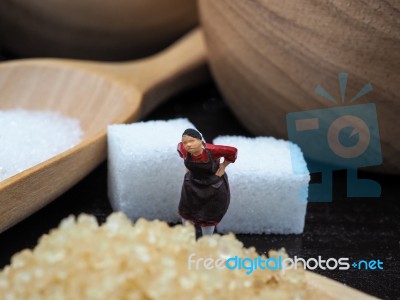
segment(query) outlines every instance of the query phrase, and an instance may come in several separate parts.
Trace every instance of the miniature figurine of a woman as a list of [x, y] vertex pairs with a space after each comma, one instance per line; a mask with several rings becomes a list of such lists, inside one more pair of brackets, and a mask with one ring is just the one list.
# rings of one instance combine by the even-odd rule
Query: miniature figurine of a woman
[[[177, 149], [180, 156], [184, 159], [184, 163], [187, 169], [184, 179], [179, 206], [179, 213], [182, 218], [182, 222], [188, 221], [201, 227], [203, 235], [210, 235], [214, 233], [215, 226], [219, 223], [227, 211], [230, 201], [230, 193], [228, 179], [225, 169], [229, 164], [235, 162], [237, 155], [237, 149], [229, 146], [214, 145], [205, 143], [200, 133], [194, 129], [186, 129], [182, 135], [182, 140], [178, 145]], [[220, 163], [222, 156], [224, 161]]]

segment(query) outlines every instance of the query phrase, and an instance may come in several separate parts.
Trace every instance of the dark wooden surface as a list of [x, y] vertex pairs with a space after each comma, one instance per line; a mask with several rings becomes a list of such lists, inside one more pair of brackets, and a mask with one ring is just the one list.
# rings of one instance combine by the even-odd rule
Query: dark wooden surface
[[[334, 176], [334, 199], [332, 203], [309, 203], [308, 206], [304, 233], [300, 235], [237, 235], [246, 246], [255, 246], [260, 253], [273, 249], [284, 247], [290, 255], [305, 258], [316, 257], [331, 258], [348, 257], [352, 261], [375, 259], [380, 259], [384, 264], [384, 270], [359, 270], [353, 269], [342, 271], [337, 270], [331, 271], [315, 270], [317, 272], [373, 295], [386, 299], [400, 298], [399, 280], [400, 276], [400, 193], [398, 187], [400, 176], [386, 176], [374, 174], [362, 173], [361, 176], [376, 180], [382, 185], [382, 196], [378, 199], [349, 199], [345, 197], [346, 181], [346, 171], [335, 171]], [[95, 215], [101, 223], [112, 211], [107, 198], [107, 165], [106, 161], [81, 182], [49, 205], [19, 224], [0, 235], [0, 268], [9, 263], [11, 256], [16, 252], [28, 247], [33, 248], [40, 236], [58, 225], [61, 220], [71, 214], [89, 213]], [[220, 134], [235, 134], [252, 136], [237, 121], [221, 98], [215, 86], [210, 83], [175, 96], [145, 119], [168, 119], [187, 116], [203, 133], [208, 142]]]

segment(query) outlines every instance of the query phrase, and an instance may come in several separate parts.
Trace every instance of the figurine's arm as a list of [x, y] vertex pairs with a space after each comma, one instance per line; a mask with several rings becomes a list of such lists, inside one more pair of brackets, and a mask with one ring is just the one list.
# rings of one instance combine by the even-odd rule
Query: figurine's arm
[[220, 166], [215, 175], [220, 176], [220, 177], [223, 176], [223, 175], [225, 171], [225, 169], [231, 162], [225, 159], [224, 158], [224, 162], [220, 164]]
[[206, 146], [212, 153], [215, 159], [219, 161], [219, 158], [224, 157], [225, 161], [229, 161], [229, 162], [233, 163], [236, 161], [238, 149], [237, 148], [230, 146], [218, 145], [208, 144], [207, 142]]
[[186, 159], [187, 153], [187, 152], [183, 146], [182, 142], [181, 142], [179, 143], [178, 143], [177, 147], [177, 151], [180, 157], [184, 159]]
[[218, 145], [207, 144], [207, 148], [210, 149], [216, 159], [219, 160], [222, 156], [225, 160], [220, 164], [219, 168], [215, 174], [215, 175], [219, 176], [223, 176], [226, 167], [231, 163], [235, 162], [235, 161], [237, 157], [237, 150], [235, 147]]

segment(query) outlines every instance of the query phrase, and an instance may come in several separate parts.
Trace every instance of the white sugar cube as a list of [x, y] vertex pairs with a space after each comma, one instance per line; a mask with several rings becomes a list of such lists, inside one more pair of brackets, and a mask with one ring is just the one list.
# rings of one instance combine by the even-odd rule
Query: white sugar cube
[[250, 138], [234, 136], [220, 136], [213, 141], [214, 144], [235, 146], [238, 150], [238, 157], [235, 163], [229, 165], [226, 169], [229, 179], [231, 194], [231, 201], [228, 211], [218, 226], [218, 231], [222, 232], [249, 233], [267, 233], [286, 234], [303, 232], [307, 204], [308, 186], [310, 178], [306, 163], [299, 147], [289, 141], [279, 140], [272, 137], [262, 137]]

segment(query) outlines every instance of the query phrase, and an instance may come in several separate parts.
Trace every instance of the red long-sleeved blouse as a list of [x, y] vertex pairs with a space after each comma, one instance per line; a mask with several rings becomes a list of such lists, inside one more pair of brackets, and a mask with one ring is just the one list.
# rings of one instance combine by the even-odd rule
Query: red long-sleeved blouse
[[[206, 144], [206, 148], [210, 150], [216, 161], [219, 161], [221, 157], [224, 157], [224, 159], [232, 163], [236, 161], [237, 155], [237, 150], [235, 147], [219, 145], [215, 145], [207, 143]], [[191, 155], [192, 160], [200, 162], [206, 162], [208, 161], [208, 157], [206, 151], [203, 151], [202, 154], [201, 154], [197, 156]], [[187, 152], [184, 147], [181, 141], [177, 146], [177, 150], [180, 156], [185, 160], [187, 156]]]

